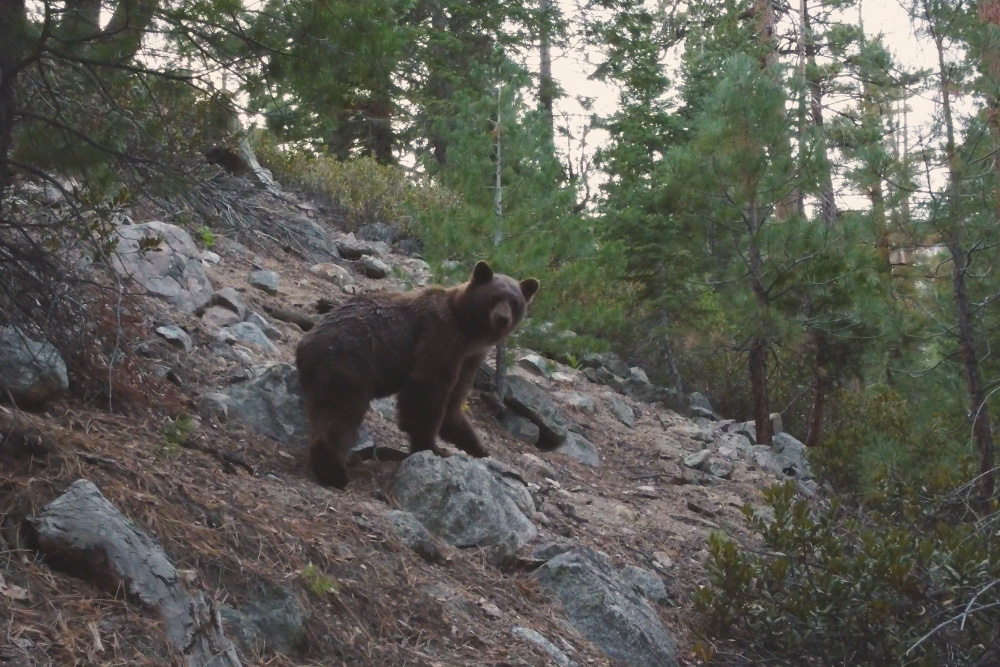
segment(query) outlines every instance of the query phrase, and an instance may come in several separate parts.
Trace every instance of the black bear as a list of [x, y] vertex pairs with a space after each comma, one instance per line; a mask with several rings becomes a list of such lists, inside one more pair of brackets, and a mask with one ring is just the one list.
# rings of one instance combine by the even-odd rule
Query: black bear
[[298, 342], [296, 362], [305, 399], [310, 430], [309, 463], [317, 479], [325, 485], [343, 488], [347, 482], [346, 458], [372, 399], [397, 394], [399, 428], [408, 434], [412, 453], [428, 449], [439, 452], [434, 440], [438, 436], [477, 458], [488, 455], [461, 409], [478, 370], [488, 351], [517, 327], [540, 285], [534, 277], [521, 281], [493, 272], [486, 262], [478, 262], [468, 283], [451, 288], [431, 287], [409, 292], [379, 291], [354, 297], [331, 311]]

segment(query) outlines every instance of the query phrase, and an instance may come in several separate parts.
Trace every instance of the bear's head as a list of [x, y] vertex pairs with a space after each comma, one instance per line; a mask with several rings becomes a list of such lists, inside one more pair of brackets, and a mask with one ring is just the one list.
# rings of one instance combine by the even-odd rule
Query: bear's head
[[539, 280], [530, 278], [519, 282], [508, 276], [494, 273], [487, 263], [482, 261], [476, 264], [471, 279], [465, 286], [460, 298], [460, 315], [467, 329], [476, 338], [491, 344], [496, 344], [511, 332], [523, 318], [527, 305], [531, 302], [539, 287]]

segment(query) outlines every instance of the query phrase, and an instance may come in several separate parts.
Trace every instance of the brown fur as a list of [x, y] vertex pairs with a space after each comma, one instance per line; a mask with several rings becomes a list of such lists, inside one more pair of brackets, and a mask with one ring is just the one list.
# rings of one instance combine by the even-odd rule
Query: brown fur
[[461, 409], [485, 354], [518, 325], [539, 286], [536, 279], [520, 281], [494, 273], [485, 262], [478, 263], [469, 282], [453, 288], [432, 287], [410, 292], [376, 292], [358, 296], [333, 309], [302, 338], [295, 351], [310, 427], [310, 465], [319, 482], [342, 489], [347, 483], [346, 458], [372, 399], [397, 394], [399, 428], [409, 435], [412, 452], [431, 450], [440, 453], [434, 441], [437, 435], [475, 457], [488, 455]]

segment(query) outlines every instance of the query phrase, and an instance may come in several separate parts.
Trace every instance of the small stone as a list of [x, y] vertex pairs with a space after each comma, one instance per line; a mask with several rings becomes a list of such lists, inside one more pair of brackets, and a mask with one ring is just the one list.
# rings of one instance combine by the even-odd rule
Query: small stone
[[255, 324], [248, 322], [239, 322], [225, 329], [221, 333], [220, 338], [225, 342], [239, 342], [249, 346], [271, 352], [277, 352], [277, 349], [260, 328]]
[[661, 551], [655, 551], [653, 554], [653, 564], [656, 569], [666, 572], [674, 567], [674, 561], [669, 555]]
[[350, 260], [356, 260], [360, 259], [364, 256], [370, 256], [377, 252], [372, 244], [356, 239], [352, 234], [336, 240], [335, 245], [342, 258]]
[[550, 375], [550, 363], [542, 356], [534, 353], [530, 353], [520, 357], [517, 361], [517, 365], [538, 376], [547, 377]]
[[683, 462], [686, 467], [695, 469], [699, 469], [707, 462], [710, 457], [712, 452], [708, 449], [705, 449], [685, 457], [684, 462]]
[[366, 255], [360, 259], [357, 265], [360, 273], [368, 278], [377, 279], [382, 279], [387, 277], [392, 269], [387, 264], [378, 258]]
[[608, 393], [606, 396], [610, 409], [614, 417], [623, 424], [631, 428], [635, 423], [635, 416], [631, 407], [618, 395]]
[[560, 392], [555, 395], [563, 404], [576, 409], [586, 414], [593, 414], [596, 410], [593, 398], [585, 394], [578, 392]]
[[221, 256], [215, 252], [209, 251], [204, 251], [201, 256], [202, 261], [217, 265], [221, 263]]
[[190, 336], [182, 329], [178, 326], [174, 325], [165, 325], [156, 328], [155, 332], [173, 346], [188, 352], [192, 351], [193, 345]]
[[227, 423], [230, 400], [225, 394], [210, 392], [200, 396], [197, 403], [199, 414], [203, 419], [221, 424]]
[[568, 431], [566, 439], [555, 451], [571, 458], [579, 462], [592, 467], [597, 467], [601, 465], [601, 457], [598, 448], [590, 441], [579, 433]]
[[739, 452], [734, 446], [724, 445], [719, 448], [718, 452], [720, 457], [727, 460], [733, 461], [737, 460], [739, 456]]
[[202, 322], [206, 325], [217, 328], [224, 328], [240, 322], [241, 320], [240, 316], [232, 310], [218, 306], [212, 306], [206, 310], [202, 316]]
[[227, 287], [214, 292], [211, 299], [211, 305], [225, 308], [237, 314], [241, 321], [246, 318], [248, 309], [239, 292], [235, 289], [231, 287]]
[[282, 340], [284, 336], [270, 321], [258, 313], [253, 312], [245, 319], [249, 323], [254, 324], [263, 332], [265, 336], [271, 340]]
[[481, 607], [486, 616], [493, 619], [498, 619], [502, 617], [502, 613], [498, 606], [492, 603], [483, 603]]
[[704, 471], [720, 479], [730, 479], [734, 470], [733, 464], [728, 461], [711, 458], [700, 468]]
[[355, 283], [354, 278], [347, 269], [332, 263], [322, 263], [313, 265], [309, 268], [309, 272], [313, 275], [341, 287]]
[[524, 470], [533, 472], [544, 478], [554, 479], [557, 475], [555, 468], [550, 464], [534, 454], [528, 453], [523, 453], [517, 458], [517, 466]]
[[253, 270], [248, 277], [248, 281], [251, 286], [273, 296], [278, 294], [279, 281], [279, 277], [276, 272], [268, 270]]

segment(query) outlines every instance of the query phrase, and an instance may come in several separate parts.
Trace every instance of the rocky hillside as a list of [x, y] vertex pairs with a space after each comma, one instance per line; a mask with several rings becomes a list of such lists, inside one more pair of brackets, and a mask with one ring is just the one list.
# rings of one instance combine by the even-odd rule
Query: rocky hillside
[[[179, 226], [149, 219], [121, 227], [115, 270], [134, 281], [130, 315], [142, 336], [136, 386], [175, 418], [157, 417], [162, 411], [103, 412], [66, 397], [67, 374], [55, 348], [11, 326], [0, 331], [0, 384], [17, 401], [0, 405], [0, 665], [318, 664], [379, 665], [693, 665], [690, 592], [704, 581], [707, 537], [721, 530], [749, 544], [741, 507], [759, 503], [759, 490], [776, 479], [795, 475], [804, 494], [816, 492], [800, 442], [782, 433], [771, 448], [755, 446], [751, 427], [715, 415], [706, 400], [694, 394], [686, 416], [664, 407], [665, 391], [613, 355], [586, 357], [577, 369], [520, 349], [503, 407], [474, 393], [469, 410], [492, 458], [405, 456], [406, 439], [395, 427], [392, 399], [374, 403], [355, 453], [351, 484], [344, 492], [319, 487], [304, 466], [304, 422], [292, 352], [299, 337], [325, 309], [359, 291], [422, 285], [429, 279], [428, 266], [412, 255], [416, 246], [385, 225], [370, 225], [348, 235], [343, 220], [319, 206], [271, 189], [247, 196], [255, 216], [247, 225], [215, 234], [211, 249]], [[41, 203], [42, 193], [27, 188], [20, 196]], [[159, 248], [142, 252], [157, 237]]]

